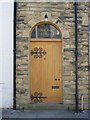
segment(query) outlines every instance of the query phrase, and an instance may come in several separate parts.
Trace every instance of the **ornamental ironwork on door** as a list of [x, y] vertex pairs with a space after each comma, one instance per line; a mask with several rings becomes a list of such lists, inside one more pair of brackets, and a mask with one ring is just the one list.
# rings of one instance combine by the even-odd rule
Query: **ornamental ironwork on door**
[[44, 98], [45, 100], [46, 96], [43, 96], [42, 92], [36, 92], [32, 95], [31, 96], [31, 101], [33, 101], [35, 103], [42, 103], [43, 101]]
[[42, 58], [44, 54], [45, 55], [47, 53], [44, 49], [43, 51], [43, 48], [39, 48], [35, 47], [34, 50], [31, 50], [31, 56], [34, 56], [34, 58]]

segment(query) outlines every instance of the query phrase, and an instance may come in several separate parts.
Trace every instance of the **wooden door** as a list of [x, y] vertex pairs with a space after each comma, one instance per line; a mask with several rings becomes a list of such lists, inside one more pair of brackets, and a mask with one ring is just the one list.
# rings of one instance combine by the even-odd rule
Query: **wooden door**
[[30, 43], [30, 91], [31, 101], [35, 103], [42, 103], [40, 102], [47, 103], [61, 103], [62, 101], [62, 66], [62, 42], [61, 44], [60, 40], [43, 40], [45, 39], [38, 41], [40, 40], [36, 40], [32, 39]]

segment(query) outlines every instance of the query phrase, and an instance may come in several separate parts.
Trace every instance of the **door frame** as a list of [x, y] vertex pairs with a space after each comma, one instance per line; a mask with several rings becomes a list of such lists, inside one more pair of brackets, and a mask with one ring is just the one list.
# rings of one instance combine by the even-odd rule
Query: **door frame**
[[[62, 33], [59, 27], [56, 24], [49, 21], [42, 21], [35, 24], [32, 28], [31, 27], [30, 34], [29, 35], [30, 37], [29, 37], [30, 38], [28, 42], [28, 48], [29, 48], [29, 56], [28, 56], [28, 59], [29, 59], [29, 83], [30, 83], [30, 42], [34, 40], [32, 40], [33, 38], [31, 38], [32, 32], [34, 30], [35, 27], [42, 24], [49, 24], [53, 26], [58, 30], [61, 36], [61, 38], [60, 39], [58, 39], [59, 42], [61, 42], [62, 45], [61, 45], [62, 46], [63, 44], [62, 43], [63, 40], [62, 40]], [[61, 70], [61, 91], [62, 93], [61, 93], [61, 102], [60, 103], [63, 103], [63, 75], [62, 75], [62, 71], [63, 71], [63, 64], [61, 64], [62, 66], [61, 67], [62, 70]], [[62, 60], [63, 60], [63, 56], [61, 55], [62, 56], [61, 63], [62, 63]], [[45, 39], [45, 38], [39, 38], [40, 39], [42, 40], [42, 39]], [[34, 38], [34, 39], [38, 39], [38, 38]], [[31, 98], [30, 98], [30, 102], [31, 102]], [[63, 51], [61, 53], [64, 51], [62, 50], [62, 47], [61, 50]], [[30, 90], [30, 87], [29, 87], [29, 90]], [[31, 95], [31, 93], [30, 94]], [[46, 38], [47, 39], [47, 38]], [[51, 38], [52, 39], [52, 38]], [[53, 39], [54, 40], [54, 39]]]

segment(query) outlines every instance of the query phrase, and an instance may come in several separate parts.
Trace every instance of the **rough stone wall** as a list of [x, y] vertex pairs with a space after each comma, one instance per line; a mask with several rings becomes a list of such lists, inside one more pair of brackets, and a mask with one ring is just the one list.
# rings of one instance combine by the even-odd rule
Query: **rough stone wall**
[[[17, 5], [17, 9], [16, 28], [16, 102], [17, 108], [25, 107], [28, 108], [30, 104], [30, 90], [29, 61], [29, 50], [30, 32], [31, 28], [37, 23], [41, 21], [44, 21], [44, 17], [45, 13], [47, 13], [49, 18], [47, 19], [53, 23], [57, 24], [60, 29], [62, 33], [63, 41], [63, 46], [62, 50], [63, 54], [62, 58], [63, 62], [62, 64], [63, 72], [62, 76], [63, 84], [63, 104], [67, 107], [71, 107], [72, 109], [75, 105], [75, 29], [74, 24], [75, 26], [74, 19], [74, 8], [73, 3], [68, 2], [68, 3], [63, 2], [57, 3], [50, 2], [42, 3], [34, 2], [36, 3], [22, 2], [18, 2]], [[79, 52], [78, 57], [78, 70], [79, 77], [78, 75], [79, 85], [79, 94], [84, 94], [85, 102], [85, 107], [87, 110], [88, 106], [88, 57], [88, 10], [88, 3], [79, 3], [78, 6], [78, 48]]]
[[88, 6], [89, 8], [89, 15], [88, 13], [89, 19], [89, 67], [88, 80], [88, 85], [89, 89], [88, 93], [89, 101], [88, 99], [89, 106], [88, 104], [90, 110], [90, 93], [89, 95], [90, 91], [90, 1]]
[[84, 98], [84, 108], [88, 108], [88, 93], [89, 95], [88, 91], [89, 91], [88, 79], [89, 81], [88, 76], [88, 71], [89, 65], [88, 67], [89, 63], [89, 35], [88, 26], [89, 22], [88, 22], [89, 20], [88, 15], [89, 9], [88, 5], [90, 4], [88, 3], [79, 3], [78, 8], [79, 8], [78, 12], [79, 10], [78, 15], [78, 51], [79, 49], [78, 56], [78, 80], [79, 88], [78, 86], [79, 90], [79, 95], [83, 94]]

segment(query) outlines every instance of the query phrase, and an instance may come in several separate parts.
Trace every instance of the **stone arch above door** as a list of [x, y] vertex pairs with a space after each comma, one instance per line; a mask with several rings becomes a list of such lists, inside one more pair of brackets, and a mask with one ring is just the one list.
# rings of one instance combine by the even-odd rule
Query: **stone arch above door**
[[[46, 33], [49, 32], [49, 34], [48, 34], [49, 36], [47, 36], [45, 37], [45, 36], [41, 36], [42, 38], [58, 38], [58, 39], [62, 39], [62, 33], [58, 26], [55, 24], [49, 21], [45, 22], [45, 21], [43, 21], [36, 24], [32, 28], [30, 32], [30, 38], [33, 38], [33, 37], [35, 38], [34, 36], [32, 36], [32, 34], [38, 33], [38, 34], [41, 34], [42, 35], [42, 32], [44, 35]], [[38, 38], [39, 37], [40, 38], [41, 37], [36, 35], [36, 38]], [[37, 32], [37, 31], [39, 31]], [[43, 29], [42, 28], [43, 28]], [[42, 29], [42, 30], [41, 29]], [[38, 32], [39, 32], [39, 33]]]
[[65, 27], [64, 22], [59, 18], [53, 16], [52, 17], [50, 13], [44, 12], [42, 12], [40, 17], [38, 17], [32, 18], [29, 22], [28, 20], [28, 25], [29, 23], [31, 27], [30, 32], [33, 26], [34, 27], [37, 23], [44, 22], [45, 22], [44, 17], [45, 14], [47, 13], [48, 17], [48, 21], [46, 22], [51, 22], [49, 23], [54, 24], [57, 26], [58, 26], [58, 27], [60, 30], [62, 34], [62, 38], [64, 39], [65, 38], [70, 38], [69, 32]]

